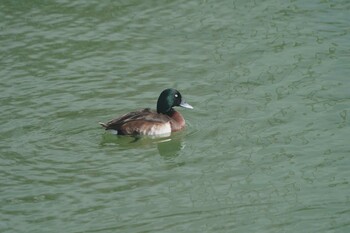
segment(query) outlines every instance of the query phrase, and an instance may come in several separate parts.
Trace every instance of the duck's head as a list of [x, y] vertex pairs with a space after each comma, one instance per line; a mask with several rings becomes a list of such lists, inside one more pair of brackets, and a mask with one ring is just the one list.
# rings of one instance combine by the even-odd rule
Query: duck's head
[[181, 95], [180, 92], [175, 89], [169, 88], [170, 89], [165, 89], [160, 95], [157, 102], [157, 112], [165, 114], [170, 112], [174, 109], [171, 108], [178, 106], [186, 108], [193, 109], [194, 108], [183, 100]]

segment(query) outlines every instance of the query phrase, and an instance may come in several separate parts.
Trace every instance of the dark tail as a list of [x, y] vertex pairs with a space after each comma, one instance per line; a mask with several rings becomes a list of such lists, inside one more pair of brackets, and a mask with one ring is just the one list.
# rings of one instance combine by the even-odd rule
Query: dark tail
[[102, 127], [107, 128], [107, 125], [105, 123], [99, 122], [99, 123]]

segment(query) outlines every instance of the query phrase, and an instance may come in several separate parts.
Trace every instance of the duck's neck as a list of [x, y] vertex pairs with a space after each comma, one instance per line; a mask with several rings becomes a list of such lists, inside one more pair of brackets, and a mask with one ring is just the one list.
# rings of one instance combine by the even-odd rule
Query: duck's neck
[[185, 127], [185, 121], [182, 115], [178, 112], [173, 109], [166, 114], [172, 119], [171, 124], [172, 131], [176, 131], [180, 130]]

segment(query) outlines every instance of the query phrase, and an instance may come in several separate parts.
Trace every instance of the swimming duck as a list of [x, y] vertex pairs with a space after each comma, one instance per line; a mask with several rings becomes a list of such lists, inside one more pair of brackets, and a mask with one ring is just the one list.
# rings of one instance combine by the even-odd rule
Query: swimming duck
[[168, 135], [172, 132], [179, 131], [185, 127], [185, 121], [182, 115], [172, 108], [178, 106], [190, 109], [194, 108], [184, 101], [179, 91], [171, 88], [164, 90], [160, 95], [157, 102], [157, 110], [155, 111], [149, 108], [145, 108], [138, 111], [131, 112], [121, 116], [106, 123], [100, 123], [101, 126], [115, 134], [122, 135], [147, 135], [151, 136]]

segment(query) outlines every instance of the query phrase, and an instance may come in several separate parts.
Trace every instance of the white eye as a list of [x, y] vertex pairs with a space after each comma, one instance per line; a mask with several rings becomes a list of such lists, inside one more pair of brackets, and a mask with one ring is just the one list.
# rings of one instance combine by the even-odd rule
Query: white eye
[[178, 94], [175, 94], [175, 98], [178, 98]]

